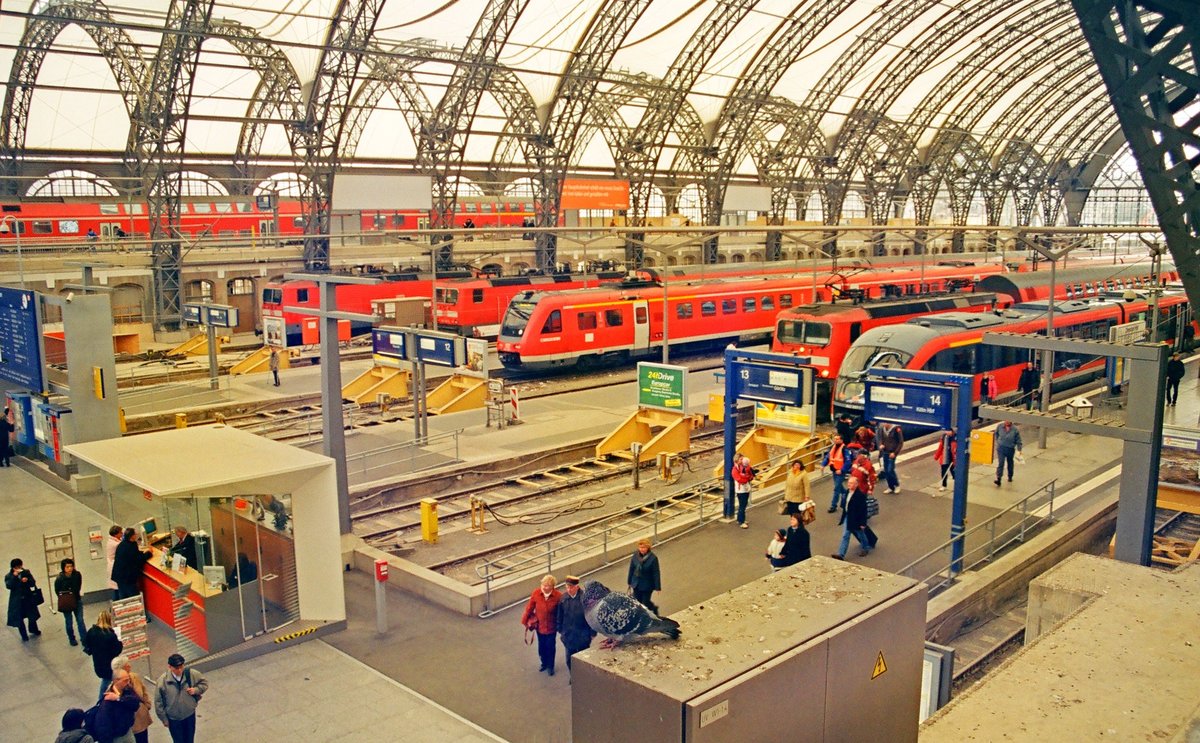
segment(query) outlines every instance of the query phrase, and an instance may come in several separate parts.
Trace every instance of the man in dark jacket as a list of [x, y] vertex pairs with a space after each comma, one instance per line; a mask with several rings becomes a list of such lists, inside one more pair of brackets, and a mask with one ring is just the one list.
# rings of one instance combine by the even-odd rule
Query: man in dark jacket
[[176, 536], [177, 541], [170, 551], [173, 554], [180, 554], [186, 561], [186, 566], [195, 570], [200, 570], [197, 560], [196, 544], [194, 538], [185, 527], [181, 525], [176, 525], [173, 530]]
[[627, 576], [627, 584], [635, 599], [657, 615], [658, 607], [652, 601], [652, 595], [654, 591], [661, 591], [660, 571], [657, 557], [651, 550], [651, 543], [644, 539], [638, 542], [637, 551], [632, 555]]
[[117, 584], [118, 599], [139, 595], [138, 582], [142, 574], [144, 565], [152, 557], [150, 552], [140, 550], [136, 541], [136, 530], [132, 528], [126, 528], [124, 532], [124, 538], [116, 550], [112, 572], [112, 578]]
[[1035, 402], [1035, 394], [1040, 386], [1040, 374], [1032, 362], [1027, 362], [1026, 366], [1021, 372], [1018, 382], [1018, 386], [1021, 393], [1021, 397], [1027, 410], [1032, 409]]
[[585, 620], [583, 598], [579, 588], [579, 577], [569, 575], [565, 579], [565, 591], [556, 608], [556, 626], [565, 650], [567, 669], [571, 671], [571, 657], [575, 653], [588, 648], [595, 633]]
[[791, 566], [811, 557], [810, 536], [802, 521], [801, 515], [797, 513], [792, 515], [790, 525], [785, 534], [785, 542], [781, 552], [781, 566]]
[[1171, 406], [1175, 406], [1177, 401], [1179, 386], [1181, 381], [1185, 374], [1186, 370], [1179, 353], [1173, 353], [1166, 367], [1166, 405]]
[[133, 726], [135, 714], [141, 702], [129, 679], [129, 672], [123, 668], [113, 671], [113, 684], [101, 698], [96, 716], [96, 727], [94, 731], [97, 743], [108, 743], [126, 735]]
[[1008, 482], [1012, 483], [1014, 468], [1014, 459], [1017, 453], [1022, 451], [1023, 445], [1019, 429], [1010, 421], [1005, 421], [997, 427], [995, 434], [995, 442], [997, 458], [997, 468], [994, 483], [998, 487], [1001, 483], [1001, 479], [1006, 463], [1008, 471]]
[[843, 512], [841, 522], [844, 526], [844, 530], [838, 552], [831, 555], [834, 559], [843, 560], [849, 545], [850, 536], [853, 534], [860, 544], [859, 556], [866, 556], [872, 548], [864, 531], [868, 518], [866, 499], [868, 495], [866, 491], [862, 489], [857, 478], [852, 476], [846, 481], [849, 494], [846, 506]]
[[879, 445], [883, 477], [888, 485], [887, 492], [895, 494], [900, 492], [900, 483], [895, 469], [896, 465], [896, 460], [903, 447], [904, 441], [902, 430], [898, 424], [885, 422], [881, 425]]

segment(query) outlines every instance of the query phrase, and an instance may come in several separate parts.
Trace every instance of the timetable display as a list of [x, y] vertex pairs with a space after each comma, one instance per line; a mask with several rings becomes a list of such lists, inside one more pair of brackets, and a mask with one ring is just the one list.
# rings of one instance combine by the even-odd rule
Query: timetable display
[[32, 291], [0, 287], [0, 378], [34, 392], [44, 392], [44, 381], [39, 304], [36, 293]]

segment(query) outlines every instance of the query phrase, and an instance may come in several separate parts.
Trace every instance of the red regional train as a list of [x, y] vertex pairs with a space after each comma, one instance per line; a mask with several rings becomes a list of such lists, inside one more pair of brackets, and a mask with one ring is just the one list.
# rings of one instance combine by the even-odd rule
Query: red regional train
[[[501, 362], [510, 369], [529, 371], [622, 362], [657, 353], [665, 339], [673, 347], [755, 340], [769, 337], [777, 311], [805, 302], [822, 301], [833, 293], [861, 292], [876, 295], [885, 284], [907, 292], [943, 290], [948, 284], [1001, 270], [998, 266], [937, 267], [921, 269], [910, 267], [869, 271], [854, 276], [854, 287], [843, 276], [796, 272], [790, 275], [673, 282], [634, 281], [596, 289], [556, 292], [525, 292], [513, 298], [502, 322], [497, 348]], [[670, 322], [663, 328], [664, 300]]]
[[[5, 227], [0, 232], [0, 240], [15, 240], [17, 234], [31, 244], [88, 240], [91, 236], [105, 240], [144, 237], [150, 233], [146, 202], [23, 201], [0, 203], [0, 217], [4, 218]], [[210, 236], [228, 238], [274, 235], [301, 236], [304, 230], [304, 220], [298, 200], [279, 200], [277, 210], [253, 198], [193, 197], [181, 204], [180, 231], [191, 238]], [[476, 227], [524, 227], [534, 216], [533, 203], [513, 199], [476, 197], [459, 199], [454, 216], [455, 228], [466, 228], [468, 219]], [[358, 211], [361, 232], [426, 229], [430, 226], [428, 210]]]
[[[973, 400], [978, 405], [981, 374], [993, 373], [1001, 399], [1016, 392], [1022, 367], [1037, 358], [1028, 350], [982, 344], [982, 335], [986, 332], [1045, 334], [1048, 299], [1020, 303], [999, 314], [951, 312], [866, 331], [854, 343], [843, 361], [834, 389], [834, 411], [860, 415], [863, 409], [864, 377], [868, 369], [909, 369], [974, 375]], [[1107, 340], [1109, 328], [1117, 324], [1148, 320], [1151, 311], [1146, 292], [1135, 292], [1131, 300], [1116, 292], [1090, 300], [1082, 299], [1054, 301], [1054, 323], [1057, 337]], [[1171, 290], [1159, 299], [1158, 337], [1174, 343], [1194, 333], [1195, 326], [1185, 293]], [[1052, 385], [1058, 390], [1084, 383], [1105, 371], [1103, 358], [1080, 353], [1055, 353]], [[1185, 332], [1190, 324], [1193, 333]]]
[[[839, 374], [841, 363], [855, 340], [863, 333], [875, 327], [897, 324], [928, 315], [946, 312], [980, 312], [1006, 308], [1013, 303], [1047, 298], [1050, 293], [1049, 272], [1042, 271], [1034, 273], [993, 274], [982, 278], [971, 292], [905, 297], [894, 296], [858, 303], [843, 303], [798, 306], [778, 313], [771, 351], [811, 357], [813, 365], [822, 367], [817, 382], [818, 406], [827, 411], [832, 398], [832, 382]], [[1106, 291], [1138, 288], [1150, 285], [1154, 280], [1151, 268], [1143, 263], [1117, 266], [1071, 268], [1057, 271], [1056, 297], [1069, 299], [1095, 296]], [[1173, 265], [1165, 264], [1160, 275], [1162, 282], [1178, 279]]]

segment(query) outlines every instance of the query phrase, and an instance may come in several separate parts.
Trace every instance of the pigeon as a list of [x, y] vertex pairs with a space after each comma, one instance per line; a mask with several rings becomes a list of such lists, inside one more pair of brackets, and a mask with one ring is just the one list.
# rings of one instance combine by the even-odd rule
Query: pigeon
[[607, 638], [600, 647], [612, 647], [630, 637], [655, 632], [664, 634], [673, 639], [678, 639], [681, 633], [679, 624], [668, 618], [660, 618], [632, 597], [622, 593], [615, 593], [597, 581], [587, 581], [583, 593], [584, 612], [585, 620], [592, 629]]

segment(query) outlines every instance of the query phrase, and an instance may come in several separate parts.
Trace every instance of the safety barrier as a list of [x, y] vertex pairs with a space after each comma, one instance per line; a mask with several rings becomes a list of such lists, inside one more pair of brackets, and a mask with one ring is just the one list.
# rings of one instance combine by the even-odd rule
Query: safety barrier
[[1024, 542], [1031, 534], [1053, 522], [1054, 497], [1057, 479], [1048, 482], [1023, 499], [968, 530], [961, 537], [964, 541], [964, 553], [957, 567], [952, 560], [952, 546], [956, 540], [949, 540], [898, 571], [897, 574], [915, 579], [928, 585], [931, 597], [953, 584], [957, 574], [968, 571], [993, 560], [1010, 545]]
[[[406, 472], [413, 472], [447, 464], [447, 460], [460, 461], [460, 451], [459, 438], [464, 429], [458, 429], [453, 431], [428, 437], [423, 443], [413, 442], [403, 442], [356, 453], [346, 457], [347, 474], [356, 484], [367, 481], [369, 471], [386, 467], [397, 467]], [[377, 463], [371, 462], [377, 459]]]

